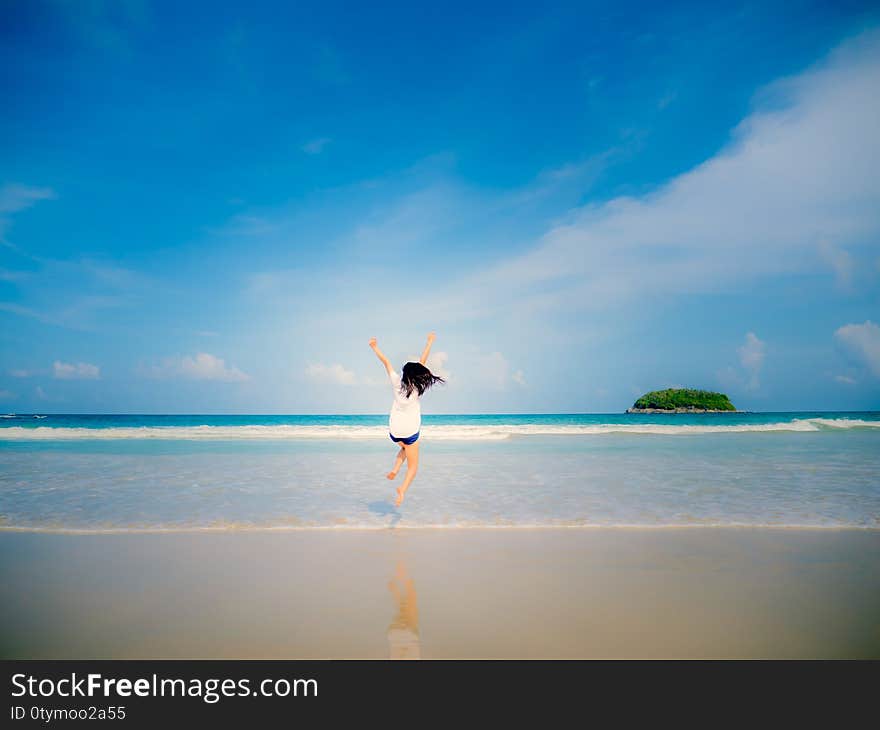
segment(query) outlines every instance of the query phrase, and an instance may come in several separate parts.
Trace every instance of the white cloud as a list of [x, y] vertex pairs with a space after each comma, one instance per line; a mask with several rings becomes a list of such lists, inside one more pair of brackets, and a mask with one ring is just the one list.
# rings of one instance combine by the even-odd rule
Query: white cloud
[[453, 316], [478, 317], [505, 314], [523, 325], [526, 317], [550, 310], [606, 309], [648, 296], [719, 291], [741, 286], [743, 281], [776, 274], [814, 272], [828, 267], [820, 252], [821, 241], [835, 241], [832, 253], [839, 272], [846, 277], [846, 252], [859, 248], [867, 254], [880, 238], [880, 98], [880, 31], [871, 31], [844, 44], [819, 65], [799, 75], [779, 81], [759, 94], [754, 111], [735, 128], [731, 142], [718, 154], [649, 193], [633, 197], [625, 196], [575, 209], [565, 221], [550, 229], [533, 248], [490, 269], [462, 279], [441, 303]]
[[8, 390], [0, 390], [0, 400], [11, 400], [17, 398], [16, 394]]
[[834, 337], [855, 360], [864, 365], [876, 376], [880, 377], [880, 327], [868, 320], [861, 324], [848, 324], [841, 327], [835, 332]]
[[857, 383], [855, 379], [849, 376], [843, 375], [834, 375], [834, 380], [841, 383], [849, 385], [853, 385]]
[[437, 351], [430, 354], [426, 362], [426, 366], [431, 372], [431, 373], [440, 377], [447, 381], [451, 378], [451, 374], [447, 367], [448, 353], [444, 351]]
[[[760, 373], [764, 362], [766, 351], [766, 343], [756, 336], [754, 332], [748, 332], [745, 336], [743, 344], [737, 348], [740, 368], [728, 366], [717, 372], [717, 379], [727, 388], [750, 390], [757, 390], [760, 385]], [[679, 384], [667, 387], [681, 387]]]
[[41, 386], [36, 386], [34, 390], [36, 397], [40, 400], [49, 400], [49, 397]]
[[499, 390], [504, 390], [512, 383], [522, 386], [526, 385], [525, 377], [522, 370], [512, 370], [509, 360], [501, 353], [496, 351], [488, 354], [481, 355], [476, 358], [476, 366], [470, 379], [476, 384], [487, 386]]
[[195, 380], [202, 380], [226, 382], [243, 382], [249, 380], [250, 376], [235, 367], [225, 365], [225, 360], [209, 353], [198, 353], [193, 356], [174, 357], [164, 359], [161, 364], [152, 366], [148, 371], [148, 375], [158, 378], [171, 378], [180, 377]]
[[185, 356], [180, 361], [180, 372], [186, 377], [201, 380], [215, 380], [227, 382], [240, 382], [248, 380], [250, 377], [235, 367], [227, 367], [224, 360], [208, 353], [199, 353], [194, 356]]
[[322, 363], [312, 363], [307, 366], [305, 373], [309, 378], [320, 381], [329, 382], [341, 385], [355, 385], [357, 381], [354, 371], [348, 370], [339, 364], [326, 365]]
[[742, 367], [750, 374], [752, 387], [757, 387], [758, 383], [758, 377], [764, 361], [765, 355], [765, 343], [761, 340], [752, 332], [747, 332], [744, 344], [737, 349]]
[[66, 363], [56, 360], [53, 364], [53, 374], [54, 378], [67, 380], [76, 379], [100, 379], [100, 367], [93, 364], [81, 362], [74, 364]]
[[854, 267], [854, 263], [851, 255], [845, 250], [835, 247], [825, 240], [820, 243], [819, 249], [822, 256], [835, 273], [836, 284], [838, 288], [848, 292], [852, 287], [852, 282]]
[[301, 147], [302, 151], [310, 155], [315, 155], [320, 154], [331, 141], [331, 139], [326, 137], [321, 137], [309, 141]]
[[17, 378], [26, 378], [30, 377], [33, 373], [25, 369], [13, 369], [9, 371], [9, 376]]
[[499, 352], [493, 352], [486, 355], [480, 356], [478, 365], [473, 376], [473, 380], [484, 381], [496, 389], [502, 389], [506, 386], [509, 376], [509, 365], [505, 357]]

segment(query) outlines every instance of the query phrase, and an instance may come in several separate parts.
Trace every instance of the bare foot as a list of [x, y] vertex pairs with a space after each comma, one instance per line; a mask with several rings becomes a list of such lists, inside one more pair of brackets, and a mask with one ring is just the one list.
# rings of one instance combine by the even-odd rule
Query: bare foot
[[397, 498], [395, 501], [395, 506], [398, 507], [400, 506], [404, 498], [405, 490], [402, 491], [400, 487], [397, 490]]
[[398, 472], [396, 471], [391, 471], [386, 475], [388, 480], [393, 480], [396, 478]]

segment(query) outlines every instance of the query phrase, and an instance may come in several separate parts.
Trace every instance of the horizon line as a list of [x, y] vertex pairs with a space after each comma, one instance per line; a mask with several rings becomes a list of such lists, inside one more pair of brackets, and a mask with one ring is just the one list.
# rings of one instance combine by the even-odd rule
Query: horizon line
[[[226, 412], [222, 413], [192, 412], [169, 413], [161, 412], [55, 412], [44, 411], [38, 412], [6, 413], [6, 416], [145, 416], [155, 417], [170, 416], [176, 417], [195, 416], [225, 417], [229, 416], [240, 417], [362, 417], [371, 416], [387, 418], [387, 413], [244, 413]], [[462, 413], [440, 413], [422, 414], [422, 418], [458, 416], [590, 416], [613, 415], [667, 415], [663, 413], [629, 413], [623, 411], [536, 412], [484, 412]], [[720, 412], [702, 413], [698, 411], [693, 413], [669, 411], [671, 415], [775, 414], [816, 413], [880, 413], [880, 409], [807, 409], [793, 410], [740, 410]]]

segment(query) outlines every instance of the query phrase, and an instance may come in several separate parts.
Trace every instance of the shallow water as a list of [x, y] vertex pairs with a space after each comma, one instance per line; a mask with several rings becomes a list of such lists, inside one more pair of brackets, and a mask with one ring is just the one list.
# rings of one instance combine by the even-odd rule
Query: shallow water
[[709, 414], [701, 416], [426, 416], [422, 429], [420, 473], [400, 510], [393, 508], [394, 486], [383, 477], [391, 466], [396, 448], [387, 437], [381, 416], [232, 417], [224, 416], [61, 416], [5, 418], [0, 432], [0, 525], [35, 529], [120, 530], [163, 529], [450, 527], [748, 525], [880, 528], [880, 414]]

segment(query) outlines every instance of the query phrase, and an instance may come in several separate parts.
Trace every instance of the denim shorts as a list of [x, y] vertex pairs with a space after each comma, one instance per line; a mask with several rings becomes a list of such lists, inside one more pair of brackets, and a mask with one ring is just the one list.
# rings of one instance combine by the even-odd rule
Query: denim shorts
[[414, 435], [404, 438], [400, 438], [396, 437], [389, 433], [390, 439], [396, 443], [411, 445], [417, 441], [419, 437], [419, 432], [417, 431]]

